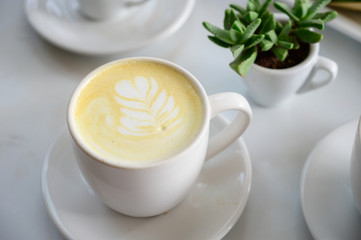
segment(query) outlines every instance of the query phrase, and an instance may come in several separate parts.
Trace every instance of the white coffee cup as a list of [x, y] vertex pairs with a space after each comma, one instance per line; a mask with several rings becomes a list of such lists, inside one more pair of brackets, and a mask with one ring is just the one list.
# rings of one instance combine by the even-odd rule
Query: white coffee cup
[[145, 3], [148, 0], [78, 0], [79, 10], [82, 14], [90, 19], [97, 20], [104, 20], [114, 18], [119, 16], [130, 7], [136, 5]]
[[[142, 57], [143, 58], [129, 58], [164, 64], [184, 75], [195, 86], [203, 104], [204, 116], [201, 128], [194, 141], [178, 154], [161, 161], [143, 165], [130, 166], [121, 164], [101, 161], [96, 153], [83, 142], [77, 132], [72, 114], [74, 109], [76, 100], [84, 85], [91, 79], [92, 75], [107, 66], [107, 64], [98, 68], [84, 78], [76, 89], [71, 98], [68, 111], [68, 125], [73, 141], [75, 157], [82, 174], [90, 186], [103, 203], [118, 212], [135, 217], [147, 217], [165, 213], [174, 207], [185, 198], [196, 180], [202, 168], [205, 159], [209, 159], [224, 149], [241, 136], [250, 123], [252, 114], [250, 106], [244, 97], [235, 93], [221, 93], [208, 96], [198, 80], [190, 73], [181, 67], [171, 62], [159, 59]], [[238, 114], [231, 124], [224, 129], [218, 134], [208, 141], [210, 121], [216, 114], [228, 110], [238, 110]]]
[[350, 171], [351, 183], [351, 187], [355, 204], [359, 212], [361, 213], [361, 118], [360, 118], [356, 132], [352, 150], [351, 159], [351, 167]]

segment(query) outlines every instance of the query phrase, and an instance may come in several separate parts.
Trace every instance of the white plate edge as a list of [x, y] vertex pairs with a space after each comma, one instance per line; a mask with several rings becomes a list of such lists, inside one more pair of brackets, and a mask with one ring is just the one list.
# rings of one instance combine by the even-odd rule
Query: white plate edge
[[352, 124], [355, 120], [356, 122], [358, 118], [354, 119], [352, 119], [341, 124], [335, 128], [330, 131], [318, 140], [318, 141], [309, 154], [305, 163], [303, 167], [300, 182], [300, 195], [302, 212], [305, 219], [306, 224], [311, 234], [314, 239], [319, 239], [316, 235], [317, 230], [310, 223], [309, 215], [306, 213], [305, 204], [305, 198], [304, 194], [305, 188], [305, 183], [308, 171], [310, 165], [313, 160], [313, 156], [315, 152], [323, 141], [323, 140], [327, 138], [335, 132], [344, 127], [347, 125]]
[[[252, 167], [251, 160], [248, 149], [242, 137], [241, 137], [236, 140], [231, 144], [238, 144], [240, 148], [243, 152], [245, 156], [244, 160], [244, 164], [246, 168], [244, 172], [248, 173], [245, 179], [245, 183], [246, 189], [241, 193], [245, 193], [244, 201], [238, 205], [237, 210], [233, 214], [229, 221], [225, 222], [224, 227], [214, 234], [214, 239], [222, 239], [235, 225], [238, 221], [244, 210], [248, 201], [252, 183]], [[54, 147], [57, 143], [58, 139], [63, 135], [67, 128], [65, 125], [59, 132], [55, 137], [47, 152], [42, 164], [41, 175], [41, 187], [42, 197], [46, 210], [52, 221], [56, 226], [57, 230], [61, 232], [66, 239], [73, 239], [71, 234], [67, 231], [65, 227], [58, 218], [50, 197], [47, 183], [46, 178], [48, 163]], [[230, 121], [222, 115], [217, 115], [214, 119], [219, 120], [222, 125], [229, 125]], [[227, 147], [225, 150], [229, 148]]]
[[103, 56], [128, 52], [148, 46], [175, 33], [177, 30], [183, 26], [191, 14], [195, 5], [196, 0], [185, 0], [186, 2], [184, 5], [182, 13], [179, 18], [175, 19], [171, 25], [170, 25], [154, 37], [135, 46], [124, 49], [117, 49], [104, 51], [100, 50], [83, 50], [85, 49], [80, 50], [66, 44], [63, 44], [56, 39], [54, 39], [45, 31], [36, 24], [31, 16], [30, 10], [28, 6], [28, 2], [34, 0], [25, 0], [23, 3], [23, 7], [25, 14], [26, 18], [33, 29], [38, 34], [49, 43], [58, 47], [77, 54], [92, 56]]

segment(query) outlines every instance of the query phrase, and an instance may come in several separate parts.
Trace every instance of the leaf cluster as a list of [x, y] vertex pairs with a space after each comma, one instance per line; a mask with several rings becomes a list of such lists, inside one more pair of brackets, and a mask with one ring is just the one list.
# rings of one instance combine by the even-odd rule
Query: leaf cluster
[[319, 0], [311, 4], [309, 0], [296, 0], [292, 9], [286, 4], [282, 2], [275, 2], [274, 4], [275, 8], [284, 13], [291, 19], [294, 24], [293, 32], [302, 42], [311, 43], [316, 43], [321, 41], [323, 36], [321, 34], [309, 29], [312, 28], [323, 30], [324, 28], [324, 24], [329, 21], [333, 20], [337, 15], [336, 11], [331, 11], [327, 12], [319, 13], [319, 10], [326, 6], [331, 0]]
[[271, 51], [279, 60], [283, 61], [287, 58], [289, 50], [299, 48], [299, 42], [311, 43], [315, 43], [322, 40], [322, 34], [312, 30], [315, 29], [323, 30], [325, 23], [335, 18], [338, 14], [334, 11], [319, 13], [319, 10], [328, 4], [332, 0], [318, 0], [311, 4], [309, 0], [295, 0], [293, 8], [281, 2], [275, 2], [274, 7], [289, 16], [289, 20], [284, 23], [276, 20], [274, 14], [267, 9], [273, 2], [273, 0], [266, 0], [262, 3], [258, 0], [249, 0], [245, 8], [236, 4], [232, 4], [226, 9], [222, 28], [216, 26], [207, 22], [203, 22], [203, 26], [213, 35], [207, 36], [210, 40], [221, 47], [228, 48], [232, 51], [235, 60], [230, 63], [230, 67], [242, 76], [245, 76], [257, 57], [258, 51]]

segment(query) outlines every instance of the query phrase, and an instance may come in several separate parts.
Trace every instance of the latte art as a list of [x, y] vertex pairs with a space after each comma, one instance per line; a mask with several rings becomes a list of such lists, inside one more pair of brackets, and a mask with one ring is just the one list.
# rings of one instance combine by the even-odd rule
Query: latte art
[[122, 162], [138, 164], [160, 161], [178, 153], [190, 144], [196, 137], [202, 125], [203, 119], [203, 103], [197, 91], [188, 78], [181, 72], [160, 63], [131, 60], [133, 61], [120, 62], [105, 66], [94, 74], [90, 78], [77, 97], [73, 113], [74, 122], [83, 142], [103, 158], [116, 162]]
[[160, 90], [157, 83], [153, 78], [147, 79], [144, 77], [139, 76], [135, 78], [133, 83], [128, 80], [124, 80], [120, 81], [116, 84], [115, 89], [118, 95], [115, 96], [116, 101], [122, 106], [120, 110], [124, 115], [120, 120], [121, 125], [117, 128], [120, 134], [140, 136], [149, 135], [159, 131], [167, 130], [177, 126], [181, 123], [182, 119], [179, 115], [179, 109], [175, 104], [174, 98], [168, 95], [165, 90]]

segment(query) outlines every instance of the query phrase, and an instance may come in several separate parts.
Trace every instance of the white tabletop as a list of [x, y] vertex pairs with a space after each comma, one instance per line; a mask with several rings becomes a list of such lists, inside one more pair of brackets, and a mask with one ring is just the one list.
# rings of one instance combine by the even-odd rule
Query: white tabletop
[[[153, 56], [170, 60], [183, 66], [195, 75], [202, 83], [209, 94], [226, 91], [238, 92], [248, 97], [243, 80], [228, 67], [232, 57], [229, 51], [216, 46], [207, 39], [207, 33], [201, 25], [201, 21], [208, 21], [221, 26], [224, 10], [229, 4], [237, 1], [198, 0], [190, 17], [183, 27], [176, 34], [151, 46], [124, 54], [102, 57], [93, 57], [77, 55], [58, 48], [44, 41], [32, 28], [25, 17], [22, 0], [0, 2], [0, 192], [0, 239], [64, 239], [47, 214], [41, 195], [40, 179], [43, 160], [52, 142], [59, 132], [66, 124], [66, 110], [69, 97], [75, 87], [84, 76], [96, 67], [115, 59], [132, 56]], [[300, 201], [300, 177], [304, 163], [317, 142], [338, 126], [361, 115], [361, 47], [360, 43], [326, 26], [320, 52], [324, 56], [335, 60], [339, 66], [339, 73], [335, 82], [325, 88], [294, 97], [283, 105], [273, 109], [261, 108], [250, 101], [254, 113], [254, 117], [244, 136], [253, 164], [253, 176], [250, 196], [244, 212], [232, 230], [226, 235], [225, 239], [291, 239], [295, 240], [312, 239], [303, 216]], [[230, 119], [233, 114], [226, 114]]]

